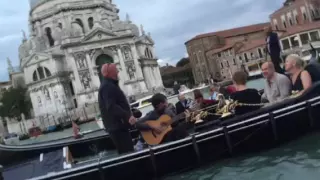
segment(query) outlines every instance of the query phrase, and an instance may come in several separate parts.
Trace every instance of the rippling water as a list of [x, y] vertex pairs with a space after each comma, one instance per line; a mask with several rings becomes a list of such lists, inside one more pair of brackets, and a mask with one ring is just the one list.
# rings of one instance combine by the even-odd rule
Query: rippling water
[[245, 157], [240, 157], [232, 159], [221, 161], [206, 167], [204, 167], [182, 174], [166, 178], [166, 180], [216, 180], [320, 180], [320, 133], [315, 133], [274, 149], [257, 154], [252, 154]]

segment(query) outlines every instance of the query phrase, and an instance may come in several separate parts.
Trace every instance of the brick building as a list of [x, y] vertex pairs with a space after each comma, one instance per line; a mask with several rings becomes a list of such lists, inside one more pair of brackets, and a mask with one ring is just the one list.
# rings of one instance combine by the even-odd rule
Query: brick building
[[320, 37], [319, 33], [320, 27], [320, 0], [287, 0], [282, 7], [270, 15], [271, 25], [273, 29], [282, 30], [285, 32], [279, 33], [280, 37], [280, 43], [283, 50], [283, 54], [286, 55], [290, 53], [297, 53], [304, 57], [304, 58], [308, 59], [309, 51], [310, 47], [309, 43], [311, 42], [315, 48], [320, 48]]
[[264, 29], [270, 25], [269, 23], [261, 23], [222, 31], [199, 35], [185, 43], [187, 48], [196, 83], [207, 81], [211, 77], [214, 79], [221, 81], [229, 78], [232, 73], [243, 65], [248, 69], [249, 64], [255, 63], [255, 59], [259, 57], [264, 58], [264, 44], [265, 34]]
[[263, 23], [242, 27], [216, 32], [198, 35], [185, 43], [190, 58], [192, 70], [196, 83], [207, 81], [211, 77], [221, 81], [226, 79], [230, 79], [232, 73], [242, 67], [249, 71], [252, 76], [259, 70], [259, 65], [266, 60], [266, 54], [265, 50], [266, 44], [265, 40], [266, 36], [264, 30], [266, 27], [271, 26], [273, 30], [278, 30], [278, 34], [280, 38], [280, 42], [284, 55], [295, 52], [299, 53], [307, 59], [309, 56], [308, 51], [310, 48], [309, 42], [312, 41], [313, 47], [320, 48], [320, 37], [319, 33], [320, 27], [320, 0], [286, 0], [281, 8], [270, 15], [270, 23]]

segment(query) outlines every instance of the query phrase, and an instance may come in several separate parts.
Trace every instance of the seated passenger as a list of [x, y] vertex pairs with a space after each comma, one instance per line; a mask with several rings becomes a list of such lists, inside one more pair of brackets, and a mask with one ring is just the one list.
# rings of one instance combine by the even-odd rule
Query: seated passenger
[[291, 94], [291, 83], [290, 79], [286, 76], [282, 74], [277, 73], [272, 62], [265, 62], [261, 67], [265, 81], [265, 85], [264, 92], [262, 96], [262, 100], [267, 100], [271, 103], [273, 103], [281, 100], [287, 97]]
[[180, 93], [178, 97], [179, 101], [177, 102], [175, 106], [176, 110], [176, 113], [179, 114], [183, 113], [184, 112], [189, 109], [191, 104], [192, 104], [192, 100], [190, 99], [186, 99], [184, 94], [182, 93]]
[[292, 85], [292, 90], [294, 91], [298, 91], [302, 93], [306, 90], [312, 86], [312, 82], [310, 74], [306, 71], [304, 69], [304, 64], [303, 60], [297, 55], [294, 54], [290, 55], [286, 58], [285, 67], [286, 71], [289, 73]]
[[[248, 89], [246, 86], [247, 79], [247, 75], [246, 73], [242, 71], [237, 71], [239, 72], [235, 72], [233, 76], [233, 82], [237, 91], [236, 93], [231, 94], [230, 98], [235, 101], [238, 101], [239, 103], [254, 104], [260, 104], [261, 100], [261, 97], [256, 89]], [[237, 106], [235, 109], [235, 114], [238, 115], [246, 114], [247, 113], [256, 110], [260, 108], [260, 106]]]
[[212, 100], [204, 99], [202, 92], [199, 90], [197, 89], [193, 91], [195, 100], [196, 102], [200, 107], [200, 109], [202, 109], [213, 105], [217, 103], [217, 101], [216, 100]]
[[217, 98], [218, 92], [217, 92], [215, 87], [213, 86], [211, 86], [210, 89], [210, 99], [212, 100], [216, 100]]
[[[160, 94], [155, 94], [151, 99], [152, 106], [154, 107], [154, 110], [150, 112], [144, 117], [140, 119], [135, 124], [137, 129], [141, 131], [146, 131], [153, 130], [158, 133], [162, 132], [163, 128], [161, 126], [157, 127], [152, 127], [145, 123], [147, 121], [155, 121], [159, 119], [162, 115], [168, 115], [172, 118], [176, 116], [175, 109], [169, 106], [167, 99], [165, 95], [158, 93]], [[161, 143], [170, 142], [170, 141], [174, 141], [185, 138], [187, 135], [188, 137], [187, 128], [188, 124], [184, 123], [178, 124], [180, 123], [177, 123], [178, 125], [170, 131], [168, 132], [164, 138]]]

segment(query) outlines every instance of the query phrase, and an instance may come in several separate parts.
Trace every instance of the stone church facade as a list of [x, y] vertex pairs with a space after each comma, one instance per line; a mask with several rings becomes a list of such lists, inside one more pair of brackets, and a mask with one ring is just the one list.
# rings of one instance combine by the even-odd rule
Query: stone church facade
[[35, 116], [40, 116], [44, 114], [53, 114], [57, 112], [62, 112], [66, 110], [84, 106], [88, 103], [93, 103], [97, 101], [97, 97], [98, 91], [102, 77], [100, 71], [102, 64], [107, 63], [116, 63], [119, 71], [120, 86], [127, 96], [132, 96], [151, 91], [163, 87], [159, 68], [155, 54], [154, 43], [150, 35], [145, 33], [142, 26], [140, 29], [134, 24], [132, 24], [128, 15], [124, 21], [120, 20], [119, 15], [119, 9], [109, 0], [30, 0], [31, 7], [29, 21], [29, 28], [30, 34], [28, 39], [24, 34], [23, 42], [19, 49], [20, 64], [20, 68], [24, 75], [25, 83], [28, 88], [33, 106]]

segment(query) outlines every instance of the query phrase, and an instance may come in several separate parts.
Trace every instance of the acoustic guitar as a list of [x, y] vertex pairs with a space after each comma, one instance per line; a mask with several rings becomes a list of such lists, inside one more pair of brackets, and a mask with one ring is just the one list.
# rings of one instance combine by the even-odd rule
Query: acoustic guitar
[[[156, 145], [160, 144], [167, 133], [172, 130], [171, 124], [182, 119], [182, 118], [186, 118], [186, 115], [187, 114], [183, 113], [172, 118], [168, 115], [162, 115], [158, 120], [150, 121], [146, 121], [145, 123], [149, 125], [151, 127], [160, 127], [161, 132], [157, 132], [153, 130], [145, 131], [141, 131], [141, 134], [146, 143], [150, 145]], [[193, 121], [192, 119], [189, 121]]]

